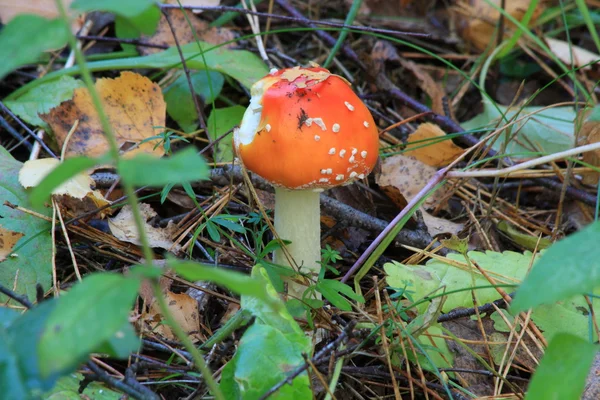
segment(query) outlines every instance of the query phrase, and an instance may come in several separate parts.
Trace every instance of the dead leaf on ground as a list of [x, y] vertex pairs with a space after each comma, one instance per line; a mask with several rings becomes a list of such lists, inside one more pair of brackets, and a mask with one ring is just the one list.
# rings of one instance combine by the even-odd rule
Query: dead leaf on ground
[[[577, 145], [580, 146], [600, 142], [600, 121], [593, 121], [588, 118], [592, 110], [586, 110], [579, 113], [578, 117], [577, 117], [581, 124], [581, 127], [577, 136]], [[583, 153], [583, 161], [594, 166], [599, 167], [600, 165], [600, 150], [596, 150]], [[600, 174], [593, 171], [582, 173], [582, 180], [584, 184], [591, 185], [597, 185], [600, 178]], [[580, 124], [576, 123], [576, 127]]]
[[24, 234], [17, 232], [11, 231], [0, 226], [0, 262], [5, 260], [12, 254], [12, 250], [16, 244]]
[[413, 157], [426, 164], [433, 167], [441, 167], [446, 166], [452, 162], [465, 151], [453, 143], [451, 139], [447, 138], [445, 132], [438, 126], [432, 123], [421, 123], [418, 127], [409, 137], [407, 143], [407, 150], [403, 153], [407, 156]]
[[[77, 215], [103, 207], [110, 204], [98, 190], [93, 190], [94, 182], [88, 173], [82, 172], [59, 186], [52, 191], [54, 199], [63, 207], [67, 209], [73, 214]], [[24, 163], [19, 172], [19, 182], [25, 188], [35, 187], [53, 170], [60, 164], [59, 160], [51, 158], [31, 160]], [[98, 213], [101, 218], [111, 213], [112, 209], [108, 208]]]
[[447, 234], [458, 235], [464, 228], [464, 224], [460, 223], [456, 223], [445, 219], [434, 216], [423, 210], [422, 211], [423, 219], [425, 224], [427, 228], [428, 233], [433, 237], [443, 234]]
[[[178, 42], [182, 46], [188, 43], [195, 42], [197, 37], [201, 41], [216, 45], [225, 43], [234, 40], [236, 36], [233, 31], [225, 28], [215, 27], [210, 27], [209, 23], [200, 19], [193, 13], [187, 10], [183, 11], [178, 9], [168, 9], [168, 13], [171, 24], [176, 33]], [[171, 29], [165, 16], [162, 14], [157, 29], [153, 35], [147, 36], [142, 36], [142, 41], [148, 43], [172, 47], [176, 45]], [[163, 51], [163, 49], [144, 46], [138, 46], [138, 52], [143, 55], [151, 54]], [[230, 48], [237, 45], [233, 42], [224, 46]]]
[[[157, 228], [149, 224], [148, 221], [156, 217], [156, 213], [149, 204], [144, 203], [140, 203], [140, 211], [145, 222], [145, 229], [148, 241], [150, 246], [156, 248], [161, 248], [168, 250], [179, 251], [180, 245], [174, 245], [172, 238], [176, 233], [177, 227], [171, 220], [165, 228]], [[115, 217], [108, 220], [109, 229], [116, 238], [122, 241], [135, 244], [140, 245], [138, 232], [135, 225], [133, 216], [130, 205], [125, 205]]]
[[[156, 135], [165, 127], [166, 111], [166, 104], [159, 86], [146, 77], [129, 71], [125, 71], [116, 79], [102, 78], [97, 80], [95, 86], [101, 98], [104, 109], [122, 152], [127, 156], [138, 153], [163, 154], [162, 146], [156, 146], [158, 139], [139, 144], [143, 140]], [[76, 131], [71, 136], [67, 145], [66, 157], [76, 155], [99, 156], [105, 154], [109, 148], [101, 123], [87, 88], [74, 89], [73, 99], [62, 103], [39, 117], [50, 125], [55, 136], [58, 146], [62, 148], [68, 134], [75, 122], [79, 121]]]
[[[193, 342], [197, 342], [205, 339], [200, 333], [200, 318], [198, 310], [198, 304], [196, 300], [184, 293], [179, 294], [168, 291], [164, 294], [169, 309], [175, 321], [188, 335]], [[150, 306], [148, 311], [142, 315], [142, 320], [151, 331], [168, 340], [179, 340], [168, 325], [164, 322], [158, 302], [155, 299]]]
[[[381, 173], [376, 176], [376, 182], [380, 187], [385, 186], [395, 186], [405, 198], [409, 201], [417, 195], [418, 193], [436, 173], [437, 169], [431, 166], [427, 165], [413, 157], [398, 154], [385, 158], [382, 163]], [[432, 208], [436, 206], [445, 199], [448, 189], [446, 185], [431, 195], [424, 203], [424, 208]]]
[[428, 95], [431, 101], [431, 110], [437, 114], [444, 115], [445, 111], [443, 100], [445, 96], [445, 92], [437, 82], [425, 71], [421, 68], [419, 64], [404, 59], [400, 59], [401, 65], [412, 73], [416, 79], [416, 82], [421, 89]]
[[[50, 19], [59, 17], [59, 13], [56, 7], [56, 0], [29, 0], [25, 1], [9, 0], [0, 0], [0, 20], [2, 24], [6, 24], [11, 21], [14, 17], [20, 14], [33, 14]], [[83, 26], [83, 20], [82, 16], [77, 18], [72, 18], [71, 23], [72, 32], [75, 33]], [[63, 0], [62, 3], [67, 11], [73, 12], [69, 5], [74, 1], [72, 0]]]
[[581, 47], [577, 46], [565, 41], [547, 37], [545, 37], [544, 40], [550, 49], [561, 61], [567, 65], [573, 64], [576, 67], [586, 66], [581, 69], [588, 70], [592, 68], [592, 63], [600, 63], [600, 55], [587, 50]]
[[[456, 19], [458, 31], [459, 35], [467, 42], [471, 44], [478, 50], [483, 51], [492, 44], [496, 43], [496, 27], [501, 15], [499, 11], [487, 2], [493, 3], [500, 8], [502, 0], [463, 0], [458, 2], [456, 6], [451, 9]], [[505, 12], [520, 22], [523, 18], [530, 4], [530, 0], [505, 0]], [[516, 26], [510, 21], [505, 18], [505, 37], [509, 37], [514, 33]], [[534, 23], [544, 10], [544, 7], [538, 5], [535, 10], [529, 22], [530, 25]]]

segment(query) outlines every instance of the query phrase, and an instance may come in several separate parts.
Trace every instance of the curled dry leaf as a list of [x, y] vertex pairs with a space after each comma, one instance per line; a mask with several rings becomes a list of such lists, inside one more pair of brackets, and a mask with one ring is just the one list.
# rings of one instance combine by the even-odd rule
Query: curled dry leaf
[[[93, 190], [94, 182], [87, 172], [83, 172], [68, 180], [53, 190], [54, 197], [61, 205], [72, 213], [77, 214], [93, 210], [110, 204], [98, 190]], [[60, 164], [59, 160], [51, 158], [44, 158], [25, 162], [19, 172], [19, 182], [25, 188], [35, 187], [53, 170]], [[103, 217], [111, 212], [110, 208], [100, 212], [100, 217]]]
[[[125, 71], [116, 79], [105, 78], [97, 79], [95, 86], [101, 98], [102, 104], [122, 152], [127, 156], [141, 152], [159, 155], [163, 155], [162, 146], [156, 146], [159, 140], [155, 139], [140, 144], [140, 142], [158, 134], [165, 125], [166, 107], [160, 87], [149, 79], [136, 73]], [[109, 147], [97, 113], [87, 88], [76, 88], [72, 100], [65, 101], [45, 114], [40, 115], [40, 118], [50, 125], [58, 145], [62, 148], [69, 132], [78, 120], [77, 128], [70, 138], [67, 145], [66, 156], [80, 155], [99, 156], [106, 153]]]
[[[172, 26], [176, 33], [179, 46], [196, 41], [196, 37], [201, 41], [217, 45], [226, 43], [235, 39], [235, 34], [229, 29], [217, 27], [210, 27], [209, 23], [200, 19], [193, 13], [187, 10], [173, 9], [168, 9], [167, 12]], [[143, 36], [142, 40], [147, 43], [171, 47], [176, 45], [171, 28], [164, 14], [162, 14], [157, 29], [154, 34], [147, 36]], [[151, 54], [163, 51], [163, 49], [144, 46], [138, 46], [138, 52], [143, 55]], [[233, 47], [236, 43], [230, 43], [224, 47]]]
[[[477, 49], [481, 51], [486, 49], [492, 43], [496, 43], [496, 27], [501, 14], [489, 2], [501, 7], [502, 0], [460, 0], [452, 10], [456, 17], [458, 30], [459, 35], [467, 42], [471, 44]], [[505, 0], [504, 8], [507, 13], [518, 21], [522, 20], [530, 4], [530, 0]], [[510, 21], [505, 18], [505, 37], [509, 37], [515, 30], [515, 25]], [[528, 24], [533, 24], [544, 10], [544, 7], [538, 5], [535, 10]]]
[[[586, 110], [579, 113], [578, 118], [580, 122], [575, 124], [575, 126], [581, 126], [581, 127], [577, 136], [577, 145], [580, 146], [600, 142], [600, 121], [589, 118], [592, 110]], [[598, 150], [583, 153], [583, 161], [597, 167], [600, 167], [600, 151]], [[583, 173], [582, 178], [583, 184], [594, 185], [598, 184], [600, 178], [600, 174], [593, 171]]]
[[16, 244], [24, 234], [6, 229], [0, 226], [0, 262], [5, 260], [12, 254], [12, 250]]
[[577, 67], [581, 67], [585, 70], [591, 69], [594, 63], [600, 63], [600, 55], [587, 50], [581, 47], [577, 46], [565, 41], [547, 37], [545, 37], [544, 40], [550, 49], [561, 61], [567, 65], [571, 65], [572, 64]]
[[428, 233], [433, 237], [443, 234], [448, 234], [457, 235], [464, 229], [464, 224], [454, 222], [441, 218], [434, 216], [423, 210], [422, 213], [425, 225], [427, 226]]
[[432, 167], [438, 167], [447, 166], [465, 151], [453, 143], [451, 139], [447, 138], [445, 132], [437, 125], [430, 123], [423, 123], [409, 136], [407, 150], [403, 153], [407, 156], [412, 157]]
[[[431, 166], [425, 164], [415, 158], [399, 154], [394, 156], [388, 157], [383, 160], [380, 174], [376, 176], [376, 181], [379, 186], [392, 186], [398, 189], [403, 196], [409, 201], [415, 197], [418, 193], [436, 173], [437, 169]], [[439, 189], [426, 200], [424, 204], [425, 208], [431, 208], [436, 206], [445, 199], [448, 188], [445, 186]]]
[[401, 64], [414, 75], [420, 88], [428, 95], [431, 100], [431, 110], [436, 113], [441, 115], [445, 115], [443, 100], [445, 93], [441, 86], [425, 71], [421, 67], [419, 64], [400, 58]]
[[[56, 7], [56, 0], [29, 0], [25, 1], [7, 0], [0, 0], [0, 21], [4, 24], [6, 24], [16, 16], [20, 14], [33, 14], [50, 19], [59, 17], [59, 13]], [[77, 32], [83, 26], [83, 18], [73, 18], [71, 26], [73, 33]], [[71, 12], [70, 5], [74, 0], [62, 0], [64, 7]]]
[[[192, 341], [196, 342], [204, 339], [199, 331], [200, 325], [200, 320], [197, 301], [188, 295], [184, 293], [179, 294], [168, 291], [164, 294], [170, 312], [176, 322], [188, 335]], [[169, 340], [179, 340], [168, 325], [164, 323], [158, 302], [154, 299], [149, 308], [148, 312], [142, 316], [142, 320], [151, 331]]]
[[[150, 205], [145, 203], [140, 203], [140, 211], [145, 222], [145, 230], [150, 246], [156, 248], [162, 248], [166, 250], [171, 250], [178, 251], [180, 246], [174, 244], [171, 238], [175, 234], [176, 226], [170, 221], [168, 225], [164, 228], [157, 228], [149, 224], [148, 221], [156, 217], [157, 215]], [[135, 224], [132, 211], [130, 205], [125, 205], [116, 216], [108, 221], [109, 228], [113, 235], [119, 240], [138, 245], [140, 245], [138, 233]]]

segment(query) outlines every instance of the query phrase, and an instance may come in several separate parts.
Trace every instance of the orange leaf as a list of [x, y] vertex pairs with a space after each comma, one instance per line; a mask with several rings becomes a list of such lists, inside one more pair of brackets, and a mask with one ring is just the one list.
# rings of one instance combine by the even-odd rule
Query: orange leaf
[[447, 135], [437, 125], [430, 123], [423, 123], [408, 138], [408, 150], [403, 153], [407, 156], [412, 157], [432, 167], [439, 167], [448, 165], [465, 151], [456, 145], [449, 139], [441, 140]]
[[12, 250], [20, 238], [24, 236], [22, 233], [11, 231], [0, 226], [0, 262], [4, 261], [12, 252]]
[[[139, 152], [163, 155], [162, 146], [154, 148], [159, 139], [151, 140], [140, 145], [140, 141], [159, 134], [165, 125], [166, 106], [160, 87], [149, 79], [136, 73], [125, 71], [116, 79], [104, 78], [98, 79], [95, 85], [100, 96], [104, 109], [122, 152], [129, 156]], [[79, 122], [76, 130], [70, 138], [67, 147], [66, 156], [82, 155], [97, 156], [105, 154], [109, 148], [97, 113], [87, 88], [79, 88], [74, 91], [73, 99], [64, 102], [40, 117], [52, 127], [58, 145], [62, 148], [68, 133], [77, 121]]]

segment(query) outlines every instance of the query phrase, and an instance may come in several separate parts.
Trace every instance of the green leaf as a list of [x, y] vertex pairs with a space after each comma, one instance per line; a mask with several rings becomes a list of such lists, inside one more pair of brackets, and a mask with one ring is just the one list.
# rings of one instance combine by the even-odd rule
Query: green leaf
[[534, 264], [532, 269], [519, 288], [511, 305], [511, 311], [522, 311], [543, 304], [551, 303], [561, 300], [570, 298], [577, 294], [589, 293], [600, 284], [600, 248], [598, 244], [600, 240], [600, 221], [589, 225], [581, 230], [557, 242], [544, 252], [541, 258]]
[[64, 295], [60, 297], [56, 307], [49, 316], [45, 331], [40, 340], [38, 348], [41, 376], [48, 376], [58, 371], [75, 367], [101, 346], [114, 337], [128, 320], [128, 316], [140, 284], [140, 280], [124, 277], [118, 274], [107, 272], [89, 275]]
[[[238, 345], [238, 349], [232, 360], [225, 367], [222, 374], [221, 386], [224, 396], [228, 399], [240, 399], [249, 400], [258, 399], [277, 383], [285, 379], [294, 369], [305, 363], [301, 354], [310, 348], [310, 339], [302, 333], [285, 334], [271, 326], [255, 323], [244, 334]], [[290, 383], [285, 385], [268, 398], [274, 399], [313, 399], [307, 372], [303, 372]]]
[[[236, 126], [240, 124], [245, 111], [244, 107], [238, 105], [230, 107], [217, 109], [212, 111], [207, 121], [207, 128], [210, 136], [214, 141]], [[229, 162], [233, 160], [232, 137], [232, 133], [230, 133], [215, 144], [214, 150], [216, 162]]]
[[[574, 146], [574, 122], [576, 115], [574, 107], [555, 107], [539, 112], [543, 107], [526, 107], [521, 110], [519, 107], [513, 107], [510, 111], [506, 106], [497, 105], [500, 111], [488, 99], [483, 100], [484, 111], [472, 119], [461, 124], [465, 130], [495, 129], [497, 125], [503, 126], [508, 121], [522, 117], [533, 112], [538, 112], [511, 127], [509, 137], [513, 133], [518, 132], [514, 138], [506, 145], [506, 153], [516, 158], [528, 158], [532, 155], [523, 153], [538, 152], [548, 154], [554, 153], [570, 149]], [[497, 151], [502, 151], [505, 139], [503, 132], [494, 143], [492, 147]], [[506, 120], [502, 117], [504, 113]]]
[[593, 360], [598, 350], [598, 346], [568, 334], [559, 334], [552, 339], [545, 353], [530, 382], [525, 399], [530, 400], [542, 399], [547, 400], [579, 400], [584, 389], [586, 378]]
[[[189, 85], [185, 75], [183, 74], [163, 91], [165, 100], [167, 104], [167, 112], [171, 118], [176, 121], [183, 131], [189, 133], [197, 129], [198, 121], [197, 111], [191, 94]], [[195, 94], [199, 95], [204, 103], [208, 104], [213, 102], [221, 91], [224, 83], [224, 78], [221, 72], [202, 70], [197, 72], [192, 73], [190, 77]]]
[[131, 184], [139, 186], [153, 186], [158, 187], [170, 184], [179, 184], [206, 179], [209, 175], [209, 170], [206, 163], [193, 147], [189, 147], [168, 158], [159, 158], [146, 154], [139, 154], [129, 159], [119, 159], [118, 170], [122, 178]]
[[[4, 337], [0, 341], [6, 346], [0, 353], [0, 360], [5, 356], [12, 360], [11, 365], [6, 365], [7, 369], [0, 372], [0, 377], [5, 377], [7, 372], [15, 379], [11, 381], [9, 386], [2, 385], [3, 392], [10, 387], [14, 390], [21, 390], [30, 393], [39, 393], [51, 389], [55, 382], [62, 374], [70, 372], [70, 370], [61, 370], [47, 377], [42, 377], [40, 373], [37, 350], [39, 339], [45, 327], [50, 314], [57, 304], [56, 299], [49, 299], [27, 311], [16, 319], [5, 332]], [[8, 398], [28, 398], [23, 396], [12, 397]]]
[[[52, 271], [51, 256], [52, 251], [51, 224], [40, 218], [8, 207], [2, 204], [6, 201], [27, 208], [32, 208], [27, 194], [18, 181], [18, 174], [23, 164], [11, 158], [13, 157], [0, 146], [0, 200], [0, 228], [23, 234], [23, 236], [12, 249], [14, 256], [9, 257], [0, 263], [0, 284], [14, 289], [17, 293], [27, 295], [30, 300], [35, 300], [36, 285], [40, 284], [46, 291], [52, 284], [51, 275]], [[52, 216], [51, 211], [47, 209], [35, 210], [48, 217]], [[0, 301], [6, 301], [6, 297], [0, 294]]]
[[180, 261], [173, 259], [168, 261], [168, 266], [173, 269], [176, 273], [189, 280], [194, 281], [209, 281], [225, 287], [239, 294], [252, 296], [262, 300], [269, 300], [266, 290], [265, 283], [260, 280], [241, 273], [199, 263], [188, 261]]
[[47, 113], [53, 108], [57, 106], [61, 103], [72, 98], [74, 89], [84, 86], [82, 81], [68, 76], [62, 76], [60, 78], [50, 81], [35, 88], [21, 96], [13, 100], [9, 100], [5, 102], [6, 106], [23, 120], [29, 124], [49, 130], [47, 123], [40, 119], [39, 114]]
[[364, 303], [364, 299], [363, 296], [356, 294], [351, 287], [337, 280], [324, 279], [317, 282], [316, 289], [328, 300], [336, 307], [344, 311], [351, 311], [352, 309], [351, 304], [343, 297], [340, 295], [342, 294], [356, 301]]
[[154, 33], [161, 15], [160, 10], [153, 0], [103, 0], [101, 3], [96, 0], [76, 0], [71, 4], [71, 8], [86, 12], [95, 11], [105, 11], [110, 12], [122, 17], [133, 27], [143, 33], [149, 35]]
[[596, 105], [592, 110], [588, 117], [588, 121], [600, 121], [600, 105]]
[[74, 177], [80, 173], [89, 169], [103, 162], [103, 158], [73, 157], [65, 160], [54, 169], [36, 186], [32, 190], [30, 195], [31, 203], [36, 207], [42, 206], [49, 198], [53, 190], [60, 186], [61, 184]]
[[22, 66], [36, 62], [43, 52], [63, 48], [67, 42], [69, 33], [63, 21], [59, 19], [50, 20], [36, 15], [22, 14], [12, 19], [0, 32], [0, 48], [2, 52], [2, 61], [0, 64], [0, 79], [12, 71]]
[[42, 397], [46, 400], [81, 400], [82, 398], [86, 398], [96, 400], [119, 400], [123, 398], [123, 394], [115, 391], [100, 383], [96, 382], [92, 382], [87, 385], [83, 393], [79, 394], [80, 383], [85, 377], [79, 373], [74, 373], [59, 379], [55, 387]]

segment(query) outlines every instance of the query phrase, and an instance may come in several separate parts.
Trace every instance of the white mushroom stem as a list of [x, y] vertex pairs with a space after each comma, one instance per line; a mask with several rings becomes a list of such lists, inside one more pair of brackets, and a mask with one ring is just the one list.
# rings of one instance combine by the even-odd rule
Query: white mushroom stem
[[[291, 257], [300, 268], [300, 272], [311, 273], [316, 277], [320, 270], [321, 253], [320, 242], [320, 193], [312, 190], [289, 190], [281, 188], [275, 188], [275, 229], [280, 238], [292, 242], [286, 246]], [[301, 299], [306, 287], [293, 281], [288, 281], [288, 297]], [[282, 250], [278, 249], [275, 253], [275, 263], [292, 267]]]

